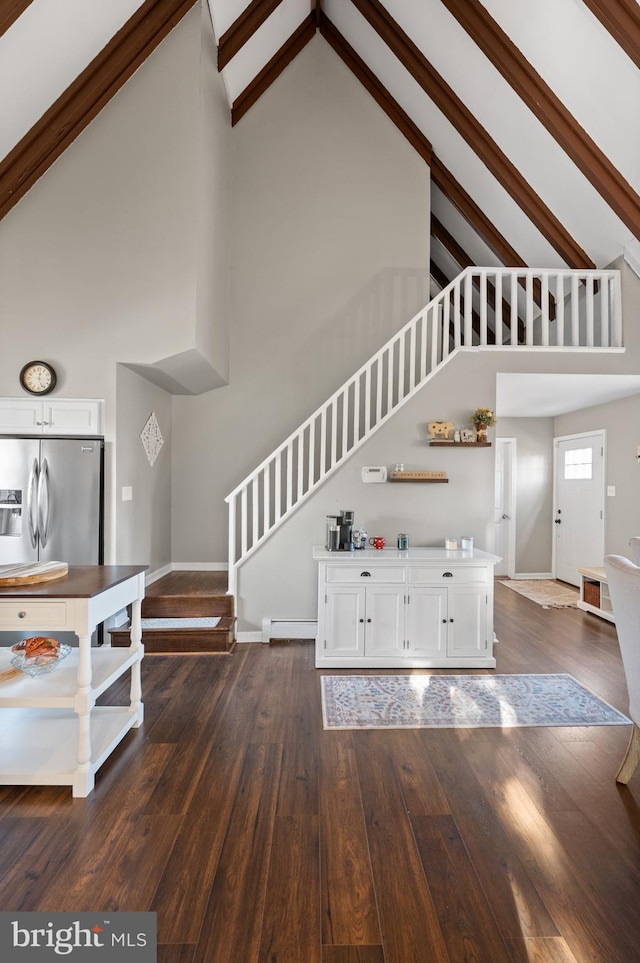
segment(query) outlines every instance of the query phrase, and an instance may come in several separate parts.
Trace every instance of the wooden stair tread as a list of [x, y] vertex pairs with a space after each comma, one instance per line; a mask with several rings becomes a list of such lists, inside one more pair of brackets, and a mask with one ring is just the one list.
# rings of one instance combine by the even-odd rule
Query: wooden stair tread
[[[227, 572], [175, 571], [148, 585], [142, 605], [142, 638], [146, 653], [230, 653], [235, 645], [235, 608], [233, 596], [227, 593]], [[130, 622], [110, 631], [112, 646], [129, 646]]]

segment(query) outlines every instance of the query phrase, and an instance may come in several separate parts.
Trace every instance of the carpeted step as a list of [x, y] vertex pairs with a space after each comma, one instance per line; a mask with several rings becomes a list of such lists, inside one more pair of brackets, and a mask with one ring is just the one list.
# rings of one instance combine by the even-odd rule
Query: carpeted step
[[[230, 616], [214, 617], [168, 617], [142, 618], [142, 639], [146, 654], [166, 653], [230, 653], [235, 646], [235, 617]], [[130, 643], [130, 622], [110, 631], [111, 645], [115, 647], [128, 647]]]

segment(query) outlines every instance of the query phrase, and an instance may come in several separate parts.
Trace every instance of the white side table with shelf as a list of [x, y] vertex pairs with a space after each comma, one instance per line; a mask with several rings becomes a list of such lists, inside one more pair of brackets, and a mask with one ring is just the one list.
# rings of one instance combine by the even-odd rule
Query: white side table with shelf
[[[62, 579], [44, 583], [0, 588], [0, 630], [21, 630], [55, 636], [56, 631], [72, 631], [78, 636], [78, 646], [52, 673], [33, 678], [23, 675], [0, 685], [0, 785], [71, 785], [74, 797], [85, 797], [93, 790], [96, 772], [129, 730], [143, 722], [143, 710], [140, 665], [144, 652], [141, 642], [141, 603], [145, 593], [144, 566], [76, 566]], [[97, 625], [131, 603], [132, 609], [131, 645], [127, 648], [91, 647], [91, 636]], [[130, 672], [130, 704], [122, 706], [96, 705], [97, 698], [126, 671]], [[10, 667], [11, 647], [0, 647], [0, 670]]]
[[615, 621], [613, 614], [606, 575], [604, 567], [585, 567], [577, 570], [580, 577], [580, 598], [577, 604], [578, 608], [596, 615], [611, 622]]

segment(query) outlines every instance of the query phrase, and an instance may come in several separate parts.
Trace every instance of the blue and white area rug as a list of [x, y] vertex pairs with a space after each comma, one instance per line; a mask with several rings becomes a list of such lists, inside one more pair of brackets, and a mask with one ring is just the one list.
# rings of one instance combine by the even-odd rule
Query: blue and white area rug
[[408, 675], [334, 675], [321, 677], [324, 729], [502, 727], [628, 725], [631, 720], [591, 693], [569, 674], [489, 675], [445, 675], [412, 674]]

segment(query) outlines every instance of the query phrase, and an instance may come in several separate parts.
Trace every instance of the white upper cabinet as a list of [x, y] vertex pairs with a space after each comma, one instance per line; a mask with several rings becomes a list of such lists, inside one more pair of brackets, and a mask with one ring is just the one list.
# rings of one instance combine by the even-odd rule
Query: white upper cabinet
[[98, 435], [102, 434], [102, 416], [103, 402], [99, 399], [68, 399], [48, 398], [44, 399], [26, 398], [0, 398], [0, 434], [15, 434]]

